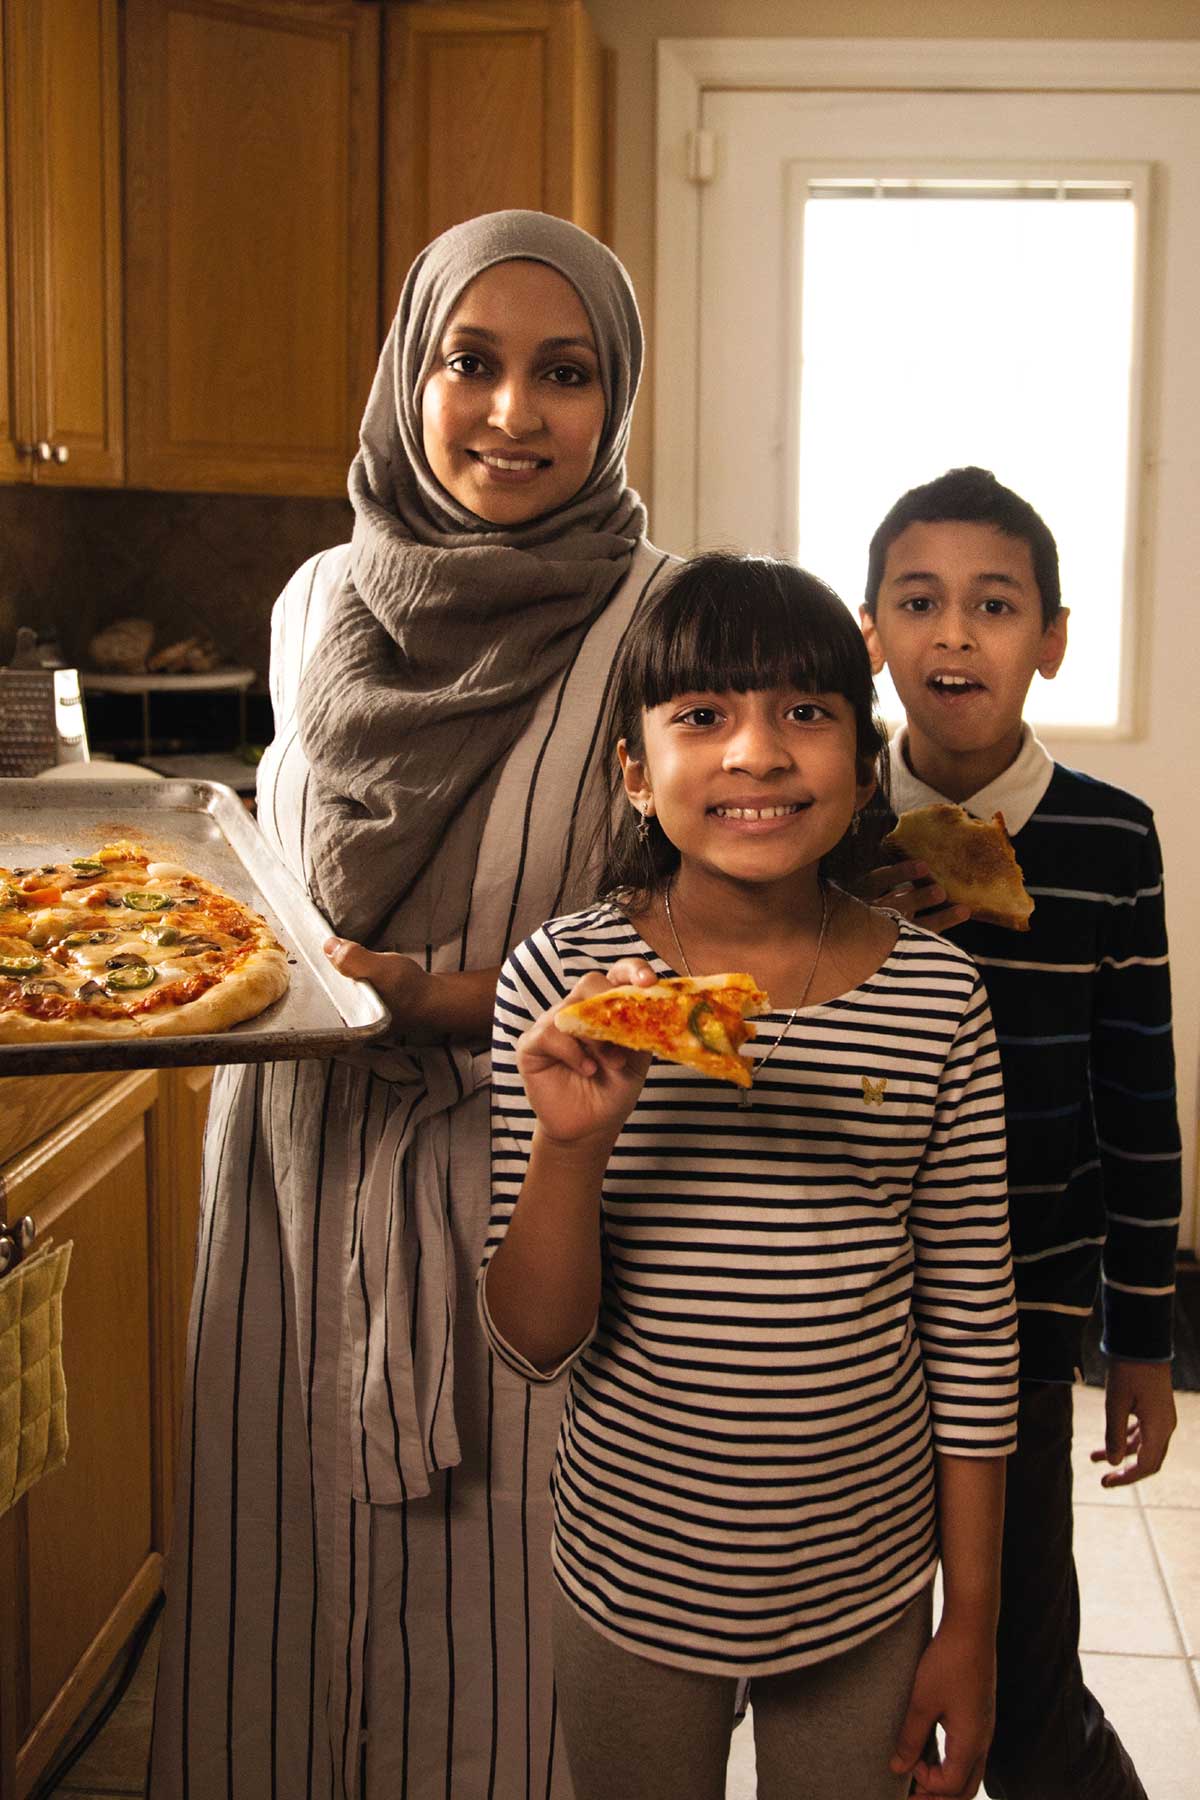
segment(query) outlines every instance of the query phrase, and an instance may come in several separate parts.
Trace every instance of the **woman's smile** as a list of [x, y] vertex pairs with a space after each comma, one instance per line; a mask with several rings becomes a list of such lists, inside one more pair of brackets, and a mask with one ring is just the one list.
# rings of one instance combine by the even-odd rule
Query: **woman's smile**
[[552, 466], [552, 458], [527, 454], [515, 454], [510, 451], [468, 450], [466, 455], [476, 461], [488, 477], [506, 486], [519, 485], [532, 480], [544, 470]]

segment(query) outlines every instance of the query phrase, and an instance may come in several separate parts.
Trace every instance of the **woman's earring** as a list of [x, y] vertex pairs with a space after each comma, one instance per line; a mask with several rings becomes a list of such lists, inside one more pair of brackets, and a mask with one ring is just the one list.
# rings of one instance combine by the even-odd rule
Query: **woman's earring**
[[856, 810], [853, 815], [849, 828], [849, 832], [852, 837], [858, 834], [862, 821], [862, 811]]
[[637, 841], [642, 845], [646, 844], [650, 833], [649, 815], [647, 810], [639, 810], [639, 817], [636, 829]]

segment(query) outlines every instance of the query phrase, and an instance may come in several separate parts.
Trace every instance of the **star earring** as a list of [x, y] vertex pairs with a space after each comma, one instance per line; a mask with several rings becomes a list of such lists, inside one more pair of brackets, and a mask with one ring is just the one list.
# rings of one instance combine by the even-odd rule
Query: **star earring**
[[645, 845], [649, 837], [650, 832], [649, 811], [648, 805], [645, 809], [638, 809], [639, 817], [636, 829], [636, 834], [639, 844]]

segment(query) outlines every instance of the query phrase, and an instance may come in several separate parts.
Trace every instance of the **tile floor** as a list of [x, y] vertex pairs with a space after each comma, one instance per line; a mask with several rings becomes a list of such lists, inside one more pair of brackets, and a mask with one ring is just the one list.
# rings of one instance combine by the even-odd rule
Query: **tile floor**
[[[1082, 1595], [1082, 1641], [1086, 1678], [1117, 1726], [1134, 1759], [1151, 1800], [1196, 1800], [1200, 1762], [1200, 1392], [1178, 1396], [1180, 1423], [1166, 1468], [1150, 1482], [1123, 1490], [1103, 1491], [1087, 1451], [1102, 1440], [1103, 1396], [1097, 1388], [1076, 1389], [1076, 1543]], [[141, 1795], [152, 1702], [154, 1641], [127, 1695], [108, 1726], [55, 1791], [78, 1800], [101, 1800]], [[726, 1800], [755, 1800], [752, 1730], [748, 1720], [734, 1735]]]
[[[1081, 1640], [1085, 1678], [1115, 1723], [1137, 1767], [1150, 1800], [1197, 1800], [1200, 1764], [1200, 1392], [1177, 1395], [1179, 1422], [1166, 1467], [1153, 1479], [1123, 1490], [1103, 1490], [1088, 1451], [1103, 1442], [1103, 1394], [1099, 1388], [1077, 1387], [1075, 1394], [1075, 1528], [1082, 1611]], [[756, 1794], [752, 1736], [745, 1723], [734, 1735], [725, 1800], [753, 1800]]]

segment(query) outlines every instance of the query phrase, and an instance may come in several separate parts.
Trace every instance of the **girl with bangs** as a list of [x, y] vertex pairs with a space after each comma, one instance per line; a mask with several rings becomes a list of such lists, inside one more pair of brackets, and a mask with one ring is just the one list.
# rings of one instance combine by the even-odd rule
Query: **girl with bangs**
[[[614, 803], [604, 827], [600, 902], [542, 927], [512, 953], [499, 979], [493, 1053], [493, 1211], [479, 1288], [481, 1318], [495, 1354], [532, 1384], [571, 1372], [552, 1483], [555, 1659], [559, 1707], [577, 1800], [721, 1800], [737, 1683], [750, 1681], [760, 1800], [847, 1793], [859, 1800], [976, 1793], [991, 1727], [1004, 1457], [1014, 1446], [1016, 1346], [1006, 1207], [1002, 1086], [987, 1001], [973, 964], [950, 943], [853, 898], [845, 884], [871, 862], [885, 752], [864, 645], [846, 607], [821, 581], [783, 562], [713, 555], [685, 564], [632, 622], [617, 662], [606, 730]], [[556, 1029], [557, 1007], [615, 985], [744, 970], [774, 998], [757, 1025], [751, 1090]], [[946, 1599], [931, 1638], [931, 1581], [940, 1554]]]

